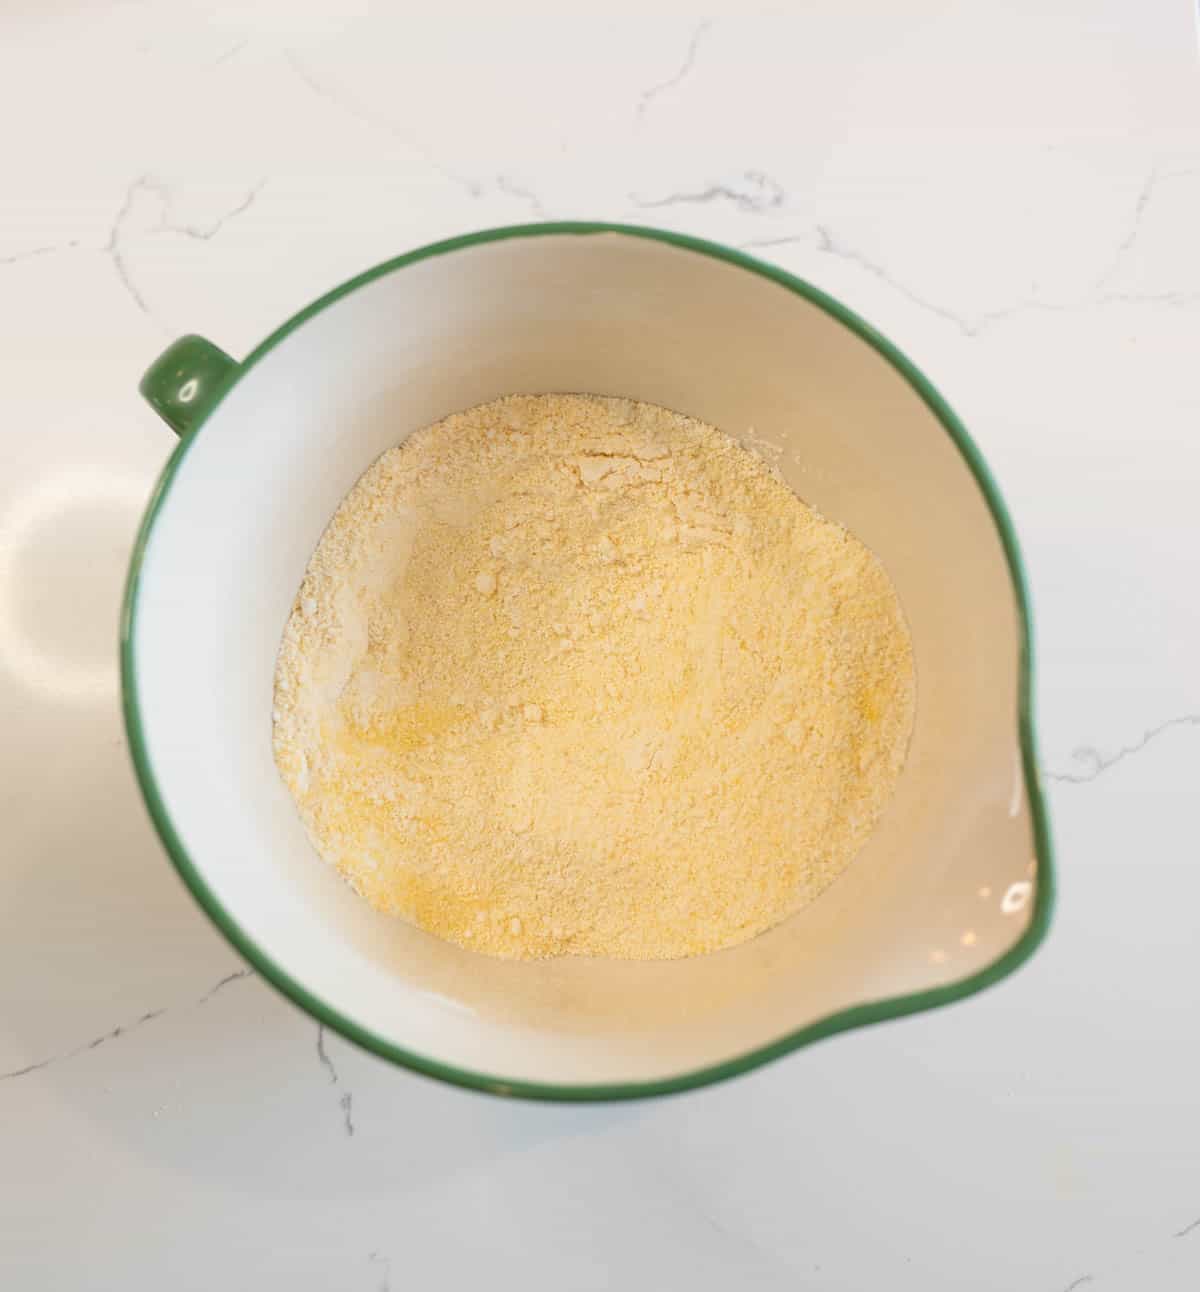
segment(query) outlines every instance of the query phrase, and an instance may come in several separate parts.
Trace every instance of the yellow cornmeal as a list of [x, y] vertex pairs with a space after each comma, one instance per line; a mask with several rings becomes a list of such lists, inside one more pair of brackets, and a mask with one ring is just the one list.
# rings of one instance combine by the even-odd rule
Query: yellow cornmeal
[[730, 946], [764, 931], [813, 899], [845, 868], [868, 837], [898, 778], [914, 715], [914, 680], [910, 637], [885, 571], [862, 543], [803, 504], [762, 461], [710, 426], [649, 404], [581, 395], [512, 396], [457, 414], [419, 432], [375, 462], [344, 499], [315, 551], [288, 621], [277, 666], [274, 725], [275, 758], [314, 845], [372, 905], [468, 948], [511, 958], [587, 955], [640, 959], [679, 957]]

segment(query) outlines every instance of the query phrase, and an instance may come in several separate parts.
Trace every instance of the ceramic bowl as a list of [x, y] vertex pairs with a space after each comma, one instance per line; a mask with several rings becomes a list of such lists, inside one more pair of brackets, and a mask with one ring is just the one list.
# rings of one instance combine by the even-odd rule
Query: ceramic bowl
[[[930, 382], [874, 329], [816, 288], [732, 250], [672, 233], [600, 224], [549, 224], [492, 230], [427, 246], [358, 276], [293, 317], [240, 363], [197, 336], [178, 341], [148, 371], [142, 391], [182, 436], [151, 498], [133, 554], [123, 616], [122, 673], [127, 732], [142, 790], [168, 853], [198, 902], [250, 964], [313, 1017], [387, 1059], [454, 1082], [499, 1093], [571, 1100], [662, 1094], [725, 1078], [835, 1032], [970, 996], [1028, 958], [1047, 928], [1052, 892], [1050, 847], [1033, 742], [1028, 599], [1012, 524], [976, 446]], [[887, 566], [913, 630], [919, 706], [908, 762], [878, 830], [844, 875], [809, 907], [757, 939], [712, 955], [662, 963], [580, 959], [512, 963], [471, 953], [372, 910], [314, 853], [272, 760], [271, 691], [280, 635], [308, 559], [336, 505], [371, 461], [415, 430], [452, 412], [513, 392], [599, 392], [650, 401], [715, 424], [763, 453], [802, 498], [864, 540]]]

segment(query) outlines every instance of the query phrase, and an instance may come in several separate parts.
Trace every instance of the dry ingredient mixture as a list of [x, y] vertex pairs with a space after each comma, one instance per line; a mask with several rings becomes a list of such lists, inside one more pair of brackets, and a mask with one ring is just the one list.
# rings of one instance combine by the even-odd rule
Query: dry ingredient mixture
[[650, 404], [584, 395], [512, 396], [459, 413], [419, 432], [374, 462], [343, 501], [315, 551], [288, 621], [277, 666], [274, 723], [275, 758], [314, 845], [371, 904], [463, 946], [510, 958], [592, 955], [639, 959], [678, 957], [724, 948], [762, 932], [812, 900], [844, 869], [867, 838], [898, 777], [914, 717], [914, 679], [910, 639], [893, 588], [879, 563], [860, 542], [804, 505], [762, 461], [710, 426]]

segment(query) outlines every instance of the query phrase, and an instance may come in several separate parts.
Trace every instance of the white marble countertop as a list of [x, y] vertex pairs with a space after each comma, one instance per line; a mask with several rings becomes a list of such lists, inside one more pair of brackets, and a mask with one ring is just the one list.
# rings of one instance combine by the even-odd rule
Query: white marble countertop
[[[13, 1289], [392, 1289], [412, 1287], [901, 1289], [1183, 1292], [1200, 1284], [1200, 885], [1195, 823], [1200, 766], [1200, 521], [1200, 85], [1193, 9], [1186, 0], [824, 1], [790, 5], [560, 4], [394, 6], [268, 0], [242, 5], [11, 0], [0, 15], [0, 102], [6, 176], [0, 191], [0, 919], [0, 1284]], [[654, 223], [754, 249], [845, 300], [911, 353], [962, 415], [996, 472], [1025, 544], [1036, 605], [1041, 733], [1061, 875], [1059, 913], [1048, 944], [1019, 975], [964, 1005], [836, 1038], [721, 1086], [653, 1103], [567, 1108], [474, 1096], [391, 1068], [317, 1027], [245, 969], [177, 882], [150, 828], [123, 748], [113, 651], [119, 590], [139, 509], [174, 439], [135, 394], [140, 371], [175, 334], [199, 330], [238, 356], [307, 300], [364, 267], [426, 241], [479, 227], [560, 216]]]

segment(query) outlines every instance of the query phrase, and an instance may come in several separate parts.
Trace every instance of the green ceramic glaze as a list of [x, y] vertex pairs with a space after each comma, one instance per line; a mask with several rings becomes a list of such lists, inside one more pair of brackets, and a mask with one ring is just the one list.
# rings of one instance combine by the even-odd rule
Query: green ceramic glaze
[[211, 409], [222, 391], [236, 376], [237, 364], [223, 351], [200, 335], [183, 336], [170, 345], [145, 373], [138, 390], [179, 436], [183, 436], [199, 425]]

